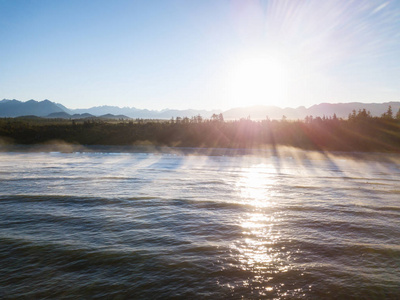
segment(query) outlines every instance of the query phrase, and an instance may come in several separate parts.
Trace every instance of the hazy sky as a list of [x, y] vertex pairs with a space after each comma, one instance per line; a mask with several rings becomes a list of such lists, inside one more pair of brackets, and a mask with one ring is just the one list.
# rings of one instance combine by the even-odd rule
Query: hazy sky
[[323, 0], [231, 1], [218, 0], [180, 1], [133, 1], [33, 0], [29, 1], [11, 0], [0, 0], [0, 99], [37, 100], [49, 99], [71, 108], [83, 108], [101, 105], [111, 105], [153, 109], [176, 108], [226, 109], [232, 107], [259, 104], [298, 107], [324, 102], [375, 102], [400, 101], [400, 1]]

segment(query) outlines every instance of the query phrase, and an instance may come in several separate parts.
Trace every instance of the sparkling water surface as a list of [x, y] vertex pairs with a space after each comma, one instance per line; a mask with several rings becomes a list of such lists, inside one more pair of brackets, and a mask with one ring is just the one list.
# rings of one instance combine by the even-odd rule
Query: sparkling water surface
[[72, 153], [50, 152], [0, 152], [0, 298], [42, 298], [167, 299], [269, 299], [400, 299], [400, 156], [385, 154], [349, 155], [298, 151], [268, 152], [251, 155], [233, 155], [229, 152], [214, 154], [200, 151], [194, 155], [180, 152], [120, 153], [87, 151]]

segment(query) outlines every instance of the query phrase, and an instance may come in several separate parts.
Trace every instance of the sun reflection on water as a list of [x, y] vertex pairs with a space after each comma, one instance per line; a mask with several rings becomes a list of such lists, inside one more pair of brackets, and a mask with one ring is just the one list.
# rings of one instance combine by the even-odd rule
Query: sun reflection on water
[[243, 204], [248, 204], [255, 207], [267, 207], [275, 205], [272, 200], [275, 194], [275, 189], [274, 189], [277, 178], [276, 177], [276, 172], [275, 168], [271, 165], [263, 164], [258, 164], [250, 168], [242, 169], [241, 172], [242, 175], [239, 179], [236, 184], [236, 188], [238, 189], [239, 197], [242, 201]]
[[248, 206], [248, 209], [238, 221], [242, 229], [242, 237], [232, 244], [231, 248], [237, 262], [237, 267], [252, 274], [246, 280], [236, 283], [236, 287], [231, 288], [249, 288], [255, 292], [260, 296], [271, 295], [278, 295], [280, 290], [284, 284], [274, 279], [278, 274], [288, 272], [291, 268], [290, 259], [291, 253], [284, 245], [284, 238], [281, 234], [280, 225], [282, 221], [282, 212], [279, 208], [278, 195], [278, 176], [275, 168], [271, 165], [263, 164], [259, 164], [248, 168], [242, 169], [242, 175], [238, 180], [236, 184], [240, 203]]

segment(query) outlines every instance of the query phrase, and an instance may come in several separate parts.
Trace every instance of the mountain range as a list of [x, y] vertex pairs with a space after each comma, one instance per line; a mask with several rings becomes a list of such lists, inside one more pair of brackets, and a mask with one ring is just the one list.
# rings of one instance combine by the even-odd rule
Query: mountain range
[[0, 101], [0, 117], [16, 117], [30, 115], [39, 117], [77, 119], [83, 118], [98, 117], [113, 119], [139, 118], [148, 119], [169, 119], [179, 117], [191, 117], [199, 115], [205, 118], [209, 118], [214, 114], [222, 113], [226, 120], [231, 120], [243, 118], [250, 118], [254, 120], [266, 119], [267, 117], [271, 119], [280, 119], [284, 116], [288, 119], [303, 119], [307, 116], [311, 115], [315, 117], [331, 116], [335, 113], [338, 118], [347, 118], [350, 112], [365, 109], [370, 112], [372, 116], [381, 116], [391, 105], [394, 115], [400, 108], [400, 102], [372, 103], [362, 103], [358, 102], [333, 104], [325, 103], [314, 105], [308, 108], [302, 106], [295, 108], [282, 108], [275, 106], [265, 106], [261, 105], [248, 107], [234, 108], [226, 111], [216, 110], [197, 110], [193, 109], [185, 110], [172, 110], [174, 109], [156, 110], [138, 109], [133, 107], [99, 106], [86, 109], [70, 109], [61, 104], [47, 100], [39, 101], [31, 100], [24, 102], [16, 100], [4, 99]]

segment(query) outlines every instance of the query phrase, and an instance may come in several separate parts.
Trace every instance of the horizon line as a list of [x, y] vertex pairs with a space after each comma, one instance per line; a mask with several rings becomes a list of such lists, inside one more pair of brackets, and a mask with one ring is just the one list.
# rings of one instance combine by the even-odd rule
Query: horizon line
[[0, 102], [7, 101], [17, 101], [23, 103], [34, 101], [38, 103], [48, 101], [57, 105], [61, 105], [70, 110], [84, 110], [96, 108], [107, 107], [111, 107], [123, 109], [125, 108], [130, 109], [144, 110], [161, 112], [164, 111], [176, 110], [180, 111], [193, 110], [198, 110], [210, 112], [215, 111], [225, 112], [230, 110], [239, 109], [246, 109], [258, 107], [278, 108], [283, 110], [286, 109], [296, 109], [303, 108], [308, 109], [315, 106], [323, 105], [354, 104], [363, 104], [368, 105], [381, 104], [400, 103], [400, 101], [372, 102], [362, 102], [358, 101], [344, 102], [321, 102], [310, 106], [300, 105], [296, 107], [291, 106], [281, 107], [283, 106], [261, 104], [257, 104], [246, 106], [241, 106], [233, 107], [225, 109], [217, 108], [213, 108], [209, 109], [205, 108], [187, 108], [183, 109], [177, 108], [166, 108], [156, 109], [144, 108], [140, 108], [133, 106], [124, 106], [110, 105], [106, 104], [84, 108], [71, 108], [61, 103], [57, 102], [47, 99], [39, 100], [31, 99], [23, 101], [23, 100], [3, 98]]

